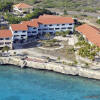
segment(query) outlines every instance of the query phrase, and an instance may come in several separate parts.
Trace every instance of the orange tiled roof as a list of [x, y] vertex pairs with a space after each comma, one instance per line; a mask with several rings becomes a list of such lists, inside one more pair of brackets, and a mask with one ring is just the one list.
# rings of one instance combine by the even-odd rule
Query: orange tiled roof
[[28, 30], [28, 27], [26, 25], [22, 24], [11, 24], [11, 27], [13, 31], [24, 30]]
[[21, 8], [31, 8], [33, 7], [29, 5], [24, 3], [21, 3], [14, 5], [14, 7]]
[[[38, 27], [39, 26], [39, 24], [64, 24], [64, 23], [74, 23], [74, 20], [71, 17], [60, 17], [60, 16], [53, 16], [53, 15], [42, 15], [45, 16], [45, 17], [37, 18], [37, 19], [34, 19], [32, 21], [24, 21], [21, 24], [13, 24], [11, 26], [13, 30], [27, 30], [27, 28], [26, 28], [28, 26]], [[47, 16], [47, 17], [46, 17]]]
[[99, 29], [95, 27], [90, 25], [85, 24], [83, 25], [82, 25], [76, 28], [76, 32], [77, 31], [81, 33], [86, 36], [87, 39], [94, 44], [100, 47], [100, 29]]
[[51, 15], [45, 14], [38, 17], [40, 18], [38, 19], [43, 18], [52, 18], [63, 17], [61, 16]]
[[44, 24], [59, 24], [70, 23], [74, 23], [73, 19], [70, 17], [63, 17], [59, 18], [43, 18], [38, 20], [39, 23]]
[[22, 24], [33, 27], [38, 27], [38, 19], [35, 19], [31, 21], [23, 21]]
[[0, 38], [5, 38], [12, 37], [12, 32], [9, 30], [0, 30]]
[[34, 19], [31, 21], [23, 21], [22, 24], [29, 26], [38, 27], [40, 23], [41, 24], [59, 24], [70, 23], [74, 23], [74, 20], [70, 17], [65, 17], [52, 15], [41, 15], [43, 16], [38, 17], [40, 18]]
[[38, 22], [44, 24], [59, 24], [70, 23], [74, 23], [74, 19], [73, 21], [72, 17], [65, 17], [52, 15], [44, 15], [46, 14], [43, 15], [38, 18]]

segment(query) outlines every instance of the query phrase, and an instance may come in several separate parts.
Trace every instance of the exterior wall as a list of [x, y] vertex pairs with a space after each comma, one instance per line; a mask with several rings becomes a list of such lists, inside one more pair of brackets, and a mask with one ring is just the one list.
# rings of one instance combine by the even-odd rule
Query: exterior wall
[[42, 35], [46, 34], [44, 33], [49, 33], [53, 34], [58, 31], [60, 32], [61, 31], [65, 31], [70, 30], [72, 33], [74, 30], [74, 24], [70, 24], [72, 23], [68, 24], [64, 23], [66, 24], [50, 24], [46, 25], [42, 24], [39, 24], [39, 27], [28, 27], [28, 30], [27, 31], [21, 30], [17, 31], [13, 31], [10, 25], [10, 29], [13, 35], [13, 41], [18, 40], [20, 41], [21, 40], [27, 41], [28, 37], [32, 37], [30, 36], [36, 37]]
[[41, 29], [40, 33], [41, 32], [42, 33], [54, 33], [58, 31], [65, 31], [70, 30], [72, 33], [74, 30], [74, 24], [68, 24], [64, 23], [66, 24], [52, 24], [46, 25], [40, 24], [39, 29]]
[[34, 27], [28, 27], [27, 35], [30, 36], [36, 36], [38, 33], [38, 28]]
[[20, 7], [20, 9], [16, 7], [13, 7], [13, 10], [17, 12], [23, 13], [24, 12], [32, 12], [32, 8], [25, 8], [21, 9]]
[[13, 41], [18, 40], [25, 40], [26, 42], [27, 38], [27, 31], [26, 30], [24, 31], [25, 30], [19, 31], [12, 31], [12, 30], [11, 26], [10, 29], [13, 35]]
[[16, 7], [13, 8], [14, 11], [22, 13], [23, 12]]
[[12, 49], [12, 44], [13, 40], [12, 42], [12, 37], [7, 37], [9, 38], [0, 38], [0, 48], [7, 46], [11, 48], [9, 49]]

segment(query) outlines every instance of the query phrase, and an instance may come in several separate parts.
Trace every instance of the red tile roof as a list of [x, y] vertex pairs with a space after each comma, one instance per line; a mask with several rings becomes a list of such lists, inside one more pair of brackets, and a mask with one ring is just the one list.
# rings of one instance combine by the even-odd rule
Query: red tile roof
[[76, 28], [76, 32], [77, 31], [81, 33], [86, 36], [87, 39], [94, 44], [100, 47], [100, 29], [99, 29], [95, 27], [90, 25], [85, 24], [83, 25], [82, 25]]
[[14, 7], [21, 8], [31, 8], [33, 7], [29, 5], [24, 3], [21, 3], [14, 5]]
[[50, 15], [45, 15], [41, 16], [39, 18], [35, 19], [34, 19], [31, 21], [24, 21], [20, 24], [13, 24], [11, 25], [12, 29], [13, 30], [17, 31], [18, 30], [27, 30], [27, 26], [36, 27], [38, 27], [40, 23], [41, 24], [59, 24], [70, 23], [74, 23], [74, 20], [70, 17], [65, 17]]
[[33, 27], [38, 27], [39, 23], [38, 25], [38, 19], [35, 19], [31, 21], [23, 21], [22, 24], [25, 25]]
[[42, 24], [59, 24], [70, 23], [74, 23], [73, 19], [70, 17], [58, 17], [60, 18], [56, 17], [58, 18], [46, 18], [38, 19], [38, 22]]
[[5, 38], [12, 37], [12, 32], [9, 30], [0, 30], [0, 38]]
[[51, 15], [45, 14], [44, 15], [40, 15], [39, 18], [39, 19], [42, 18], [52, 18], [63, 17], [61, 16]]
[[34, 19], [33, 21], [34, 27], [38, 27], [39, 26], [38, 19]]
[[20, 30], [18, 31], [28, 30], [28, 27], [26, 25], [22, 24], [11, 24], [11, 27], [13, 31], [17, 31]]
[[65, 17], [61, 16], [49, 15], [44, 15], [46, 14], [43, 15], [38, 18], [38, 22], [42, 24], [59, 24], [70, 23], [74, 23], [74, 19], [73, 21], [72, 17]]

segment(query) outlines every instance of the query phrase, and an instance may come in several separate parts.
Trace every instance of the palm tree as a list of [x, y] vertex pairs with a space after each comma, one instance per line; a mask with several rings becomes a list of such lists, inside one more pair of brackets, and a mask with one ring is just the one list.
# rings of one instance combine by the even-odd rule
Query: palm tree
[[51, 34], [50, 33], [46, 33], [45, 35], [46, 39], [50, 40]]
[[8, 51], [7, 52], [11, 49], [7, 46], [6, 46], [2, 48], [2, 52]]

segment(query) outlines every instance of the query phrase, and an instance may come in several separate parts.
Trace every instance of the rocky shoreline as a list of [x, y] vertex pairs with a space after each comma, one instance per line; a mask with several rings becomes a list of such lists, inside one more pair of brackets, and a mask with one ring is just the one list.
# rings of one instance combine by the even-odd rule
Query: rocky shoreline
[[9, 65], [13, 65], [20, 66], [22, 68], [26, 67], [30, 68], [39, 69], [48, 70], [64, 74], [71, 75], [76, 75], [74, 76], [79, 75], [77, 76], [85, 77], [89, 78], [96, 79], [100, 80], [100, 71], [98, 70], [94, 70], [87, 68], [83, 68], [74, 66], [70, 66], [62, 64], [50, 62], [46, 63], [42, 63], [29, 61], [23, 60], [21, 58], [15, 57], [0, 57], [0, 64], [3, 65], [8, 64]]

